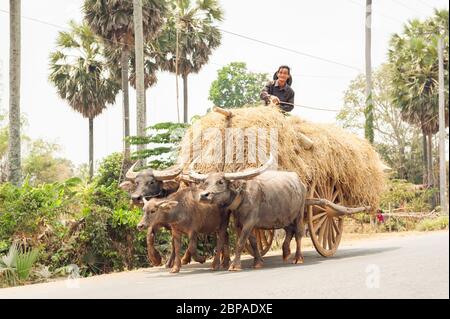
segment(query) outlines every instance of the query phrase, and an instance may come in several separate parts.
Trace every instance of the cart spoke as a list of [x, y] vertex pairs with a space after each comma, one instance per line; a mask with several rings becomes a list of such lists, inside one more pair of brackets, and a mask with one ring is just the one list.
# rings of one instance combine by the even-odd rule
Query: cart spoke
[[335, 220], [333, 218], [332, 220], [332, 224], [335, 231], [338, 236], [340, 233], [340, 231], [338, 225], [337, 225]]
[[313, 216], [312, 220], [314, 221], [319, 218], [320, 218], [328, 213], [325, 211], [321, 213], [319, 213]]
[[331, 224], [332, 222], [332, 218], [329, 219], [328, 228], [328, 245], [329, 250], [331, 250], [333, 246], [333, 228]]
[[327, 220], [328, 216], [326, 215], [324, 216], [318, 221], [316, 225], [313, 226], [316, 228], [316, 232], [320, 230], [324, 222]]
[[326, 249], [326, 242], [328, 226], [328, 223], [324, 223], [323, 227], [322, 225], [323, 230], [323, 232], [321, 228], [320, 237], [320, 242], [322, 242], [322, 247]]

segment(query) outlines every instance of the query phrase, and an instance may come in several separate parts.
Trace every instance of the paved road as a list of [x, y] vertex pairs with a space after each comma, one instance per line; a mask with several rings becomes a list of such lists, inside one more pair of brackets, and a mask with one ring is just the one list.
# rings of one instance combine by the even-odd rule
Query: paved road
[[252, 261], [248, 258], [243, 262], [244, 271], [236, 273], [224, 271], [212, 272], [208, 269], [209, 263], [203, 265], [195, 264], [185, 266], [178, 275], [170, 275], [166, 269], [158, 267], [81, 279], [77, 282], [62, 281], [4, 289], [0, 289], [0, 298], [449, 298], [449, 232], [439, 232], [420, 235], [363, 241], [341, 246], [334, 257], [325, 259], [321, 257], [313, 250], [305, 251], [305, 264], [299, 265], [283, 264], [279, 251], [265, 257], [265, 269], [257, 270], [249, 269]]

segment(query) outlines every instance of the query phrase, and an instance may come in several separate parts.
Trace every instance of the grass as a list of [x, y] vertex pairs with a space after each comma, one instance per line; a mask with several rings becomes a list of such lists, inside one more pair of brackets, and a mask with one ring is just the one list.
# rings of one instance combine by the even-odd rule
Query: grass
[[421, 231], [428, 231], [441, 230], [448, 229], [449, 217], [447, 216], [439, 216], [441, 217], [430, 219], [425, 219], [420, 222], [416, 225], [416, 230]]

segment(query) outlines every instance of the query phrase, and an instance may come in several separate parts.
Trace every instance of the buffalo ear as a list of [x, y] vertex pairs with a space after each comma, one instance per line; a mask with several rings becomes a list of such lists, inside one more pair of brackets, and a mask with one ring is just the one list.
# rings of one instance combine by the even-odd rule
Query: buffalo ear
[[168, 201], [164, 201], [159, 204], [158, 207], [163, 209], [167, 209], [167, 210], [175, 208], [177, 206], [179, 202], [178, 201], [174, 201], [166, 200]]
[[234, 180], [229, 182], [229, 189], [234, 192], [238, 192], [242, 190], [243, 189], [245, 189], [246, 185], [246, 181], [244, 180]]
[[180, 183], [174, 180], [170, 180], [168, 181], [164, 181], [162, 187], [168, 194], [174, 193], [175, 192], [179, 189], [180, 185]]
[[127, 192], [130, 192], [134, 189], [135, 185], [136, 184], [131, 181], [125, 181], [123, 182], [119, 185], [119, 188]]

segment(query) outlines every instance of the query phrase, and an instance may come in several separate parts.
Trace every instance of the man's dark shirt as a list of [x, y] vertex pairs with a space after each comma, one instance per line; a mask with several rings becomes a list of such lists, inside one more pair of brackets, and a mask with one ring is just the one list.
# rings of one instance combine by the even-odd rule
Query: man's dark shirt
[[266, 105], [270, 103], [269, 95], [273, 95], [278, 97], [280, 101], [279, 107], [285, 112], [289, 112], [293, 109], [293, 105], [285, 104], [282, 102], [286, 102], [294, 104], [294, 92], [292, 88], [286, 83], [284, 87], [282, 88], [279, 86], [278, 81], [269, 81], [262, 90], [260, 96], [266, 103]]

